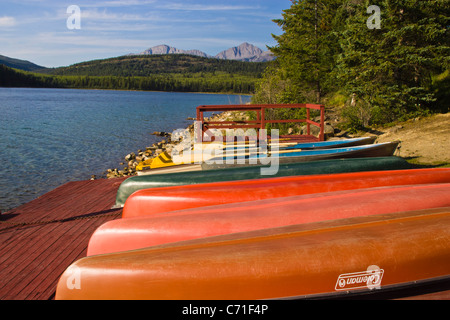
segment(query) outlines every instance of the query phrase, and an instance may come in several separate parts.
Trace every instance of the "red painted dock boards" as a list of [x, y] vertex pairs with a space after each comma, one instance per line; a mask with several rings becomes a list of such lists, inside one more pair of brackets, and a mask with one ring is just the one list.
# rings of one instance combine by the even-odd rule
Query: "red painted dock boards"
[[52, 299], [60, 276], [67, 267], [75, 261], [85, 256], [88, 243], [91, 235], [98, 227], [108, 221], [121, 217], [122, 210], [110, 210], [114, 204], [117, 190], [124, 179], [119, 179], [70, 182], [30, 202], [0, 216], [0, 300], [43, 300]]

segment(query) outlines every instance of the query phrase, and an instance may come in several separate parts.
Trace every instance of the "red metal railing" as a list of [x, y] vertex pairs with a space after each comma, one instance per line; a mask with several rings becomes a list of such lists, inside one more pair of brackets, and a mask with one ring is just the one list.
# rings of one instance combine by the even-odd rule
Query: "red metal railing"
[[[307, 127], [307, 131], [306, 135], [298, 135], [280, 136], [284, 138], [289, 138], [293, 140], [312, 141], [324, 141], [324, 106], [315, 104], [265, 104], [261, 105], [210, 105], [197, 107], [197, 121], [201, 121], [201, 127], [197, 135], [197, 141], [200, 142], [204, 141], [204, 136], [208, 129], [253, 129], [260, 130], [266, 128], [266, 124], [289, 123], [306, 123]], [[207, 112], [224, 112], [227, 111], [256, 111], [256, 120], [226, 121], [213, 121], [205, 120], [204, 113]], [[266, 109], [280, 109], [282, 108], [289, 109], [295, 109], [302, 108], [306, 109], [306, 119], [273, 120], [266, 119]], [[311, 120], [311, 110], [320, 110], [320, 123]], [[319, 127], [319, 133], [318, 137], [311, 134], [311, 125]]]

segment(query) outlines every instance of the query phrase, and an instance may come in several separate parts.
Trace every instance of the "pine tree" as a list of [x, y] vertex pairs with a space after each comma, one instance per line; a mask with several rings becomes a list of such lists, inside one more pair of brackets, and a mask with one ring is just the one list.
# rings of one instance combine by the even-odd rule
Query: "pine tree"
[[431, 88], [433, 75], [445, 71], [449, 66], [450, 47], [449, 42], [449, 0], [420, 1], [416, 0], [385, 0], [377, 2], [381, 12], [381, 22], [380, 29], [370, 29], [366, 26], [369, 16], [367, 9], [373, 1], [349, 1], [339, 10], [346, 23], [344, 31], [338, 35], [342, 51], [337, 60], [337, 68], [334, 74], [352, 100], [348, 109], [353, 111], [353, 115], [358, 114], [361, 126], [366, 126], [370, 123], [383, 123], [424, 113], [433, 108], [436, 100]]
[[335, 15], [343, 0], [305, 0], [301, 1], [293, 0], [292, 6], [283, 12], [283, 19], [274, 20], [285, 32], [280, 36], [274, 36], [279, 45], [269, 49], [278, 57], [279, 70], [281, 78], [288, 80], [287, 89], [291, 92], [286, 94], [292, 99], [304, 100], [305, 98], [320, 103], [323, 96], [331, 87], [329, 72], [333, 69], [335, 56], [338, 49], [336, 35], [333, 31], [336, 22]]

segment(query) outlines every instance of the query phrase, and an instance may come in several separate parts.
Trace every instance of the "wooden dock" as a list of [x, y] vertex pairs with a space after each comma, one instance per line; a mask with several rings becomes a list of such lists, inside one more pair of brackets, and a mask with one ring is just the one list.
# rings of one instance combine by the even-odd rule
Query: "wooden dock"
[[86, 251], [90, 237], [97, 228], [108, 221], [121, 217], [122, 209], [111, 210], [115, 202], [116, 193], [124, 178], [119, 179], [70, 182], [34, 200], [15, 209], [0, 215], [0, 300], [48, 300], [54, 297], [57, 283], [61, 275], [67, 267], [75, 261], [86, 256]]

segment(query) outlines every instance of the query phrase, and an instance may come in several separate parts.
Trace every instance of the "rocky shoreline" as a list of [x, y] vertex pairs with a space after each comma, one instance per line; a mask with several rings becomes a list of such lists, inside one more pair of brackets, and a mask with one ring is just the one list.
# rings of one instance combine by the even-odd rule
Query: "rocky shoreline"
[[[124, 157], [124, 161], [119, 163], [120, 168], [109, 169], [105, 172], [107, 180], [108, 179], [123, 177], [128, 177], [137, 175], [136, 167], [143, 161], [147, 161], [156, 158], [162, 153], [166, 152], [170, 154], [174, 148], [182, 142], [178, 137], [172, 137], [172, 133], [164, 132], [154, 132], [151, 134], [161, 138], [162, 140], [150, 146], [145, 148], [145, 150], [141, 149], [136, 152], [131, 152]], [[194, 130], [194, 124], [190, 124], [186, 129], [193, 138]], [[220, 119], [218, 116], [213, 119]], [[91, 179], [95, 179], [94, 175]], [[189, 120], [196, 120], [194, 119], [186, 119]]]
[[155, 143], [151, 146], [145, 148], [145, 150], [140, 149], [136, 152], [132, 152], [126, 155], [123, 162], [119, 163], [121, 169], [117, 168], [111, 169], [106, 170], [106, 178], [108, 179], [131, 176], [137, 175], [136, 168], [140, 162], [149, 160], [155, 158], [165, 151], [170, 152], [175, 145], [180, 142], [172, 142], [172, 133], [162, 132], [155, 132], [152, 134], [164, 138], [159, 142]]

